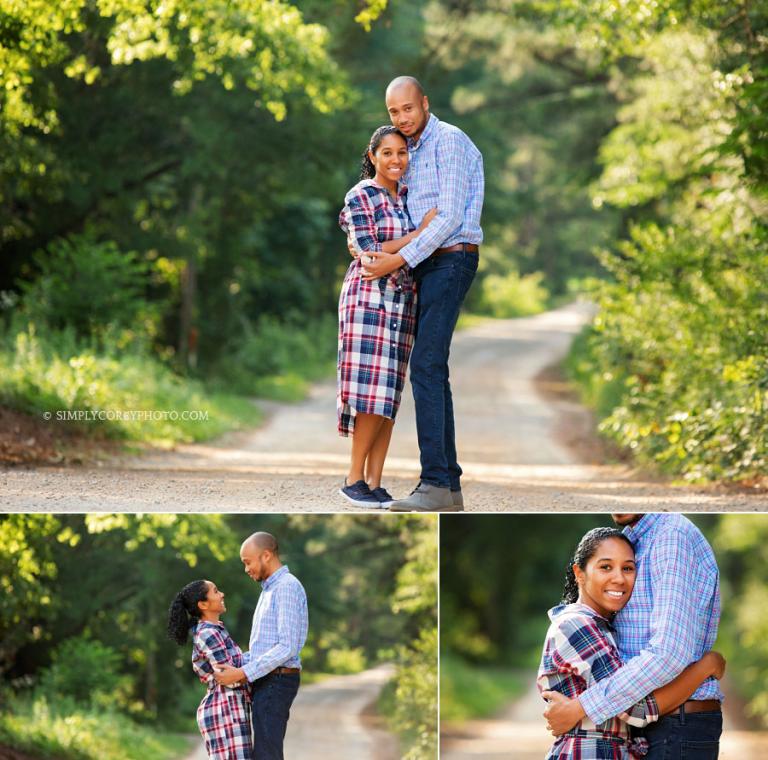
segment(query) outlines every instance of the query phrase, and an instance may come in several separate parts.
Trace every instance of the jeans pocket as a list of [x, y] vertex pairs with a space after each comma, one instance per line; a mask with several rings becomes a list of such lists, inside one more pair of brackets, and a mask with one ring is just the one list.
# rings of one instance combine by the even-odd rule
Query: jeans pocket
[[681, 760], [717, 760], [719, 752], [719, 741], [694, 741], [686, 740], [681, 743]]

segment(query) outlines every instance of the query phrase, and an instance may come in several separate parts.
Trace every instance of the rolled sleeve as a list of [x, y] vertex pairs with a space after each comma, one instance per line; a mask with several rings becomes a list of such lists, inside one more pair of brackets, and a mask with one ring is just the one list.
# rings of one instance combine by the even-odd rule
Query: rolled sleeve
[[378, 229], [375, 217], [375, 204], [365, 188], [357, 188], [354, 192], [350, 192], [346, 198], [346, 204], [341, 213], [339, 221], [341, 228], [345, 231], [358, 252], [367, 252], [372, 251], [381, 252], [382, 246], [378, 239]]
[[696, 571], [692, 549], [686, 536], [681, 533], [675, 533], [660, 540], [648, 555], [653, 593], [653, 605], [650, 615], [650, 639], [648, 645], [614, 674], [592, 686], [578, 697], [582, 706], [592, 722], [601, 723], [626, 711], [645, 696], [673, 680], [688, 665], [697, 659], [695, 631], [690, 628], [696, 625], [697, 616], [694, 596], [690, 590], [696, 588], [694, 578]]
[[437, 204], [438, 214], [427, 227], [411, 242], [398, 251], [407, 264], [413, 268], [430, 255], [461, 226], [468, 200], [471, 168], [469, 146], [465, 144], [460, 133], [449, 133], [442, 136], [436, 150], [437, 156], [436, 171], [439, 191]]

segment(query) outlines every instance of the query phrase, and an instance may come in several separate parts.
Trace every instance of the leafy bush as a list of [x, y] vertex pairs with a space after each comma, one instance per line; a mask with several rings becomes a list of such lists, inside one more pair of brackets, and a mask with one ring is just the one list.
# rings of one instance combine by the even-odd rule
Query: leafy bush
[[[739, 236], [710, 210], [709, 218], [695, 218], [696, 228], [689, 230], [649, 227], [634, 230], [632, 240], [622, 246], [621, 256], [604, 258], [617, 274], [617, 283], [606, 284], [599, 295], [600, 312], [590, 333], [575, 345], [570, 367], [604, 418], [599, 429], [646, 460], [693, 481], [720, 479], [741, 481], [768, 471], [768, 354], [762, 337], [768, 328], [768, 307], [760, 285], [768, 280], [768, 261], [757, 225]], [[728, 214], [746, 214], [745, 209], [729, 205]]]
[[336, 360], [337, 338], [337, 322], [335, 317], [329, 315], [322, 318], [302, 321], [295, 315], [286, 322], [281, 322], [272, 317], [262, 317], [255, 327], [247, 329], [245, 338], [231, 347], [225, 364], [219, 365], [212, 371], [230, 391], [250, 395], [255, 395], [285, 400], [298, 400], [304, 395], [307, 380], [313, 380], [332, 373]]
[[719, 69], [721, 53], [715, 48], [712, 33], [671, 30], [649, 41], [642, 51], [646, 60], [632, 83], [634, 99], [619, 111], [619, 126], [604, 141], [601, 154], [605, 169], [593, 192], [596, 205], [655, 207], [657, 220], [630, 225], [629, 238], [601, 256], [603, 264], [615, 278], [596, 293], [600, 311], [590, 336], [577, 345], [570, 364], [604, 417], [600, 429], [639, 456], [691, 481], [756, 479], [768, 472], [768, 319], [765, 285], [768, 280], [768, 238], [765, 227], [766, 203], [758, 185], [749, 176], [750, 164], [727, 144], [749, 76], [740, 70], [726, 76]]
[[65, 639], [52, 653], [52, 664], [41, 674], [40, 685], [43, 693], [54, 694], [70, 698], [81, 705], [87, 706], [110, 703], [114, 706], [120, 692], [124, 690], [126, 679], [119, 674], [120, 656], [111, 648], [86, 636]]
[[[158, 360], [139, 352], [126, 352], [110, 342], [97, 349], [77, 340], [72, 331], [48, 332], [43, 338], [32, 324], [24, 331], [7, 335], [0, 345], [0, 363], [5, 367], [0, 379], [0, 402], [33, 414], [50, 413], [57, 419], [56, 413], [74, 410], [96, 413], [103, 417], [79, 424], [117, 437], [163, 444], [206, 439], [229, 429], [256, 423], [259, 411], [246, 400], [229, 395], [209, 393], [200, 381], [179, 377]], [[111, 412], [136, 411], [136, 415], [125, 417]]]
[[355, 648], [336, 648], [327, 653], [327, 666], [330, 671], [335, 674], [349, 674], [358, 673], [364, 670], [366, 666], [366, 660], [365, 655], [361, 647]]
[[184, 737], [156, 731], [141, 726], [124, 716], [99, 709], [87, 709], [51, 704], [44, 697], [32, 701], [13, 697], [6, 702], [4, 711], [0, 714], [0, 743], [16, 749], [62, 760], [173, 760], [188, 750], [188, 742]]
[[54, 240], [45, 252], [38, 252], [34, 259], [40, 274], [32, 283], [22, 283], [23, 295], [20, 307], [31, 322], [53, 330], [72, 329], [78, 337], [90, 337], [101, 334], [109, 329], [125, 329], [142, 335], [152, 332], [156, 313], [144, 297], [149, 269], [135, 252], [122, 252], [113, 241], [97, 241], [90, 233]]
[[543, 283], [544, 273], [538, 272], [521, 276], [518, 272], [513, 270], [504, 275], [496, 274], [488, 274], [480, 281], [481, 290], [479, 302], [475, 310], [479, 313], [499, 318], [510, 318], [535, 314], [545, 310], [549, 294]]
[[407, 749], [403, 755], [403, 760], [427, 760], [436, 756], [437, 746], [437, 627], [425, 631], [408, 647], [401, 647], [398, 654], [394, 701], [388, 700], [391, 726], [400, 736]]

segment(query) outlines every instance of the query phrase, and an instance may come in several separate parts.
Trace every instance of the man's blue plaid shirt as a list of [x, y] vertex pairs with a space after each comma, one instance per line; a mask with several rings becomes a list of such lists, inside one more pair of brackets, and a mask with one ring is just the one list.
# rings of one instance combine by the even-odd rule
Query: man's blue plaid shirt
[[308, 629], [308, 613], [306, 593], [297, 578], [290, 573], [287, 566], [282, 566], [262, 583], [262, 590], [254, 613], [248, 651], [244, 656], [243, 670], [249, 682], [261, 678], [279, 666], [301, 668], [299, 654], [306, 640]]
[[[626, 710], [633, 704], [672, 680], [689, 664], [699, 659], [714, 647], [720, 618], [719, 574], [713, 551], [700, 531], [690, 520], [679, 514], [646, 514], [634, 525], [624, 531], [635, 546], [637, 575], [634, 591], [627, 605], [615, 618], [617, 643], [624, 666], [611, 676], [597, 683], [579, 696], [582, 707], [593, 722], [600, 723]], [[718, 680], [710, 678], [690, 697], [695, 700], [723, 699]]]
[[431, 114], [426, 126], [416, 143], [409, 139], [409, 167], [403, 179], [408, 187], [408, 210], [416, 227], [431, 208], [438, 207], [438, 215], [418, 237], [399, 251], [409, 266], [413, 267], [430, 256], [438, 248], [451, 246], [458, 243], [481, 244], [483, 237], [480, 223], [484, 194], [484, 179], [482, 155], [466, 134], [456, 127], [441, 121]]

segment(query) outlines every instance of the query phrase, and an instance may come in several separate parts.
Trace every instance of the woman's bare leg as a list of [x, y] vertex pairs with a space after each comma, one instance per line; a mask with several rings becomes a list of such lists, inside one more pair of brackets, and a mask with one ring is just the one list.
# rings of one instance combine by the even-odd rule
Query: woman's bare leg
[[385, 420], [383, 416], [370, 414], [358, 413], [355, 418], [354, 429], [352, 437], [352, 445], [350, 469], [347, 478], [347, 484], [351, 485], [360, 480], [365, 480], [365, 466], [366, 460], [379, 434], [380, 429]]
[[377, 436], [373, 443], [368, 454], [365, 467], [366, 473], [366, 481], [371, 489], [378, 488], [381, 484], [381, 478], [393, 430], [394, 420], [386, 418], [382, 418], [382, 423]]

